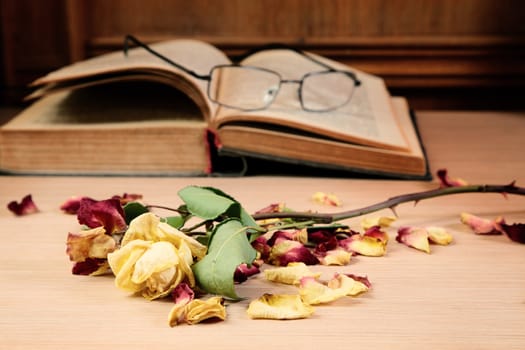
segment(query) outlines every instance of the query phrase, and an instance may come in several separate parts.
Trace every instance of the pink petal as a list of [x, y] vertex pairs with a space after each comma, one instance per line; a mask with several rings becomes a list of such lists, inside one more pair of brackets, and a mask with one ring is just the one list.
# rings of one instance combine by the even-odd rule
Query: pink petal
[[502, 234], [501, 224], [505, 221], [500, 217], [494, 220], [485, 219], [468, 213], [461, 213], [461, 222], [469, 226], [476, 234], [483, 235], [497, 235]]
[[312, 252], [301, 243], [296, 241], [289, 240], [285, 240], [280, 243], [275, 245], [272, 247], [268, 261], [271, 264], [279, 266], [286, 266], [292, 262], [302, 262], [308, 265], [315, 265], [319, 263], [319, 260], [312, 253]]
[[423, 251], [430, 254], [430, 249], [427, 231], [425, 229], [416, 227], [403, 227], [398, 230], [398, 234], [396, 237], [397, 241], [406, 245], [413, 248]]
[[121, 196], [119, 195], [115, 195], [111, 198], [116, 199], [118, 199], [120, 202], [122, 206], [130, 202], [133, 202], [141, 200], [144, 197], [140, 194], [135, 194], [125, 193]]
[[448, 176], [448, 172], [447, 169], [441, 169], [437, 171], [437, 175], [440, 181], [440, 186], [441, 188], [450, 187], [455, 187], [468, 185], [468, 183], [464, 180], [460, 178], [452, 178]]
[[194, 299], [194, 291], [190, 288], [188, 284], [184, 282], [182, 282], [172, 291], [172, 295], [174, 303], [179, 304], [186, 304], [190, 302], [190, 301]]
[[248, 267], [248, 265], [244, 263], [243, 263], [236, 268], [234, 275], [234, 280], [236, 283], [240, 283], [244, 282], [250, 277], [260, 272], [260, 270], [258, 266], [254, 264]]
[[372, 237], [377, 239], [386, 244], [388, 242], [389, 238], [388, 234], [386, 232], [382, 231], [380, 226], [373, 226], [371, 227], [365, 231], [364, 236]]
[[77, 214], [78, 210], [80, 207], [80, 203], [82, 199], [87, 197], [80, 197], [76, 196], [78, 197], [72, 197], [65, 201], [60, 207], [61, 210], [68, 214]]
[[369, 288], [373, 287], [367, 276], [359, 276], [352, 274], [347, 274], [345, 275], [355, 280], [356, 281], [363, 283], [365, 285]]
[[33, 195], [29, 194], [24, 197], [23, 198], [20, 203], [16, 202], [17, 201], [12, 201], [8, 203], [7, 208], [17, 216], [21, 216], [35, 213], [39, 211], [39, 210], [33, 201], [32, 196]]

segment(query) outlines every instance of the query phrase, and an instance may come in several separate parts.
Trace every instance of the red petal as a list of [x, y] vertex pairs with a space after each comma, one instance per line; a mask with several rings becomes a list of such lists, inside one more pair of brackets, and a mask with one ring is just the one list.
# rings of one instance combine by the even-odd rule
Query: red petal
[[28, 194], [22, 199], [20, 203], [16, 202], [17, 201], [12, 201], [8, 203], [7, 208], [16, 215], [19, 216], [35, 213], [39, 211], [37, 207], [33, 201], [32, 198], [31, 194]]
[[124, 217], [124, 212], [119, 200], [114, 198], [100, 201], [98, 201], [85, 197], [80, 200], [80, 206], [77, 215], [79, 223], [92, 228], [103, 226], [108, 234], [124, 230], [127, 226]]
[[520, 243], [525, 244], [525, 224], [521, 223], [517, 223], [510, 225], [503, 223], [502, 222], [501, 227], [505, 234], [513, 241]]

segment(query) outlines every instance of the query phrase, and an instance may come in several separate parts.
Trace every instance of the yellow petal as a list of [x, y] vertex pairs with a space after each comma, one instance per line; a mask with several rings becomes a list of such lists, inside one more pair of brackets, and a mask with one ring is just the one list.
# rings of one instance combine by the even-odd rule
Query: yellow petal
[[186, 322], [189, 324], [195, 324], [203, 321], [208, 319], [215, 318], [223, 320], [226, 318], [226, 309], [223, 302], [223, 297], [216, 296], [205, 300], [196, 299], [190, 302], [186, 307]]
[[116, 286], [124, 290], [132, 292], [138, 292], [143, 288], [143, 284], [137, 284], [132, 281], [132, 277], [135, 263], [152, 244], [151, 242], [140, 240], [134, 240], [112, 253], [108, 254], [108, 261], [111, 268], [116, 277], [115, 282]]
[[299, 295], [282, 295], [264, 294], [264, 295], [250, 303], [246, 313], [252, 318], [257, 319], [295, 319], [306, 318], [313, 314], [314, 308], [310, 305], [304, 303]]
[[430, 254], [430, 248], [427, 229], [416, 227], [403, 227], [398, 230], [398, 234], [396, 238], [397, 241], [411, 247], [425, 252]]
[[334, 249], [336, 250], [331, 250], [327, 251], [325, 256], [319, 258], [320, 261], [322, 265], [333, 265], [342, 266], [346, 265], [350, 262], [352, 255], [353, 254], [342, 249]]
[[442, 227], [427, 227], [428, 237], [428, 239], [432, 242], [436, 244], [443, 245], [447, 245], [451, 243], [453, 239], [452, 235]]
[[334, 194], [327, 194], [323, 192], [315, 192], [312, 196], [312, 200], [320, 204], [332, 206], [341, 206], [342, 204], [338, 197]]
[[355, 296], [368, 291], [369, 288], [363, 283], [343, 274], [336, 274], [333, 279], [330, 280], [327, 285], [331, 288], [340, 290], [344, 295], [351, 296]]
[[178, 303], [172, 307], [168, 317], [168, 322], [171, 327], [173, 327], [183, 322], [191, 325], [199, 323], [205, 320], [213, 318], [223, 320], [226, 318], [226, 310], [223, 301], [223, 297], [216, 296], [205, 300], [195, 299], [188, 302]]
[[88, 258], [96, 258], [105, 259], [109, 253], [113, 252], [116, 248], [116, 241], [110, 236], [105, 234], [105, 230], [104, 227], [100, 227], [86, 230], [76, 233], [69, 233], [67, 239], [67, 249], [66, 251], [69, 256], [71, 261], [78, 262], [84, 261]]
[[374, 237], [367, 236], [361, 235], [354, 235], [339, 242], [340, 244], [345, 250], [357, 253], [358, 254], [366, 256], [382, 256], [386, 254], [386, 242], [381, 240]]
[[374, 217], [366, 217], [362, 219], [361, 224], [361, 225], [364, 230], [367, 230], [373, 226], [388, 227], [397, 219], [394, 217], [376, 216]]
[[301, 280], [299, 291], [302, 299], [306, 304], [314, 305], [331, 302], [345, 296], [346, 295], [344, 290], [337, 288], [332, 288], [318, 281], [311, 277], [306, 277]]
[[286, 284], [290, 284], [294, 285], [300, 283], [301, 278], [309, 276], [317, 278], [322, 274], [312, 272], [305, 263], [300, 262], [298, 263], [290, 263], [285, 267], [281, 267], [270, 269], [266, 269], [264, 272], [266, 279], [273, 282], [277, 282]]
[[160, 222], [160, 218], [156, 215], [152, 213], [145, 213], [132, 220], [122, 240], [121, 245], [124, 246], [130, 242], [137, 239], [156, 242], [159, 241], [166, 241], [172, 243], [176, 248], [180, 248], [181, 242], [185, 242], [190, 248], [193, 255], [199, 259], [203, 257], [206, 253], [206, 247], [193, 238], [176, 229], [167, 223]]

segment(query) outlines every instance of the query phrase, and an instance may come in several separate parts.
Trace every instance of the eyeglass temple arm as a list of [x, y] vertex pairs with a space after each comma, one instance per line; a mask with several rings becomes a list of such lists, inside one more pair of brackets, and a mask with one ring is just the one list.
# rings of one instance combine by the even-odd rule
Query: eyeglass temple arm
[[142, 48], [151, 54], [179, 69], [191, 75], [196, 78], [203, 80], [210, 80], [210, 75], [202, 75], [195, 72], [173, 61], [167, 57], [152, 49], [146, 44], [142, 42], [134, 36], [128, 34], [125, 36], [123, 49], [125, 57], [128, 55], [129, 47], [129, 43], [131, 42], [136, 45]]

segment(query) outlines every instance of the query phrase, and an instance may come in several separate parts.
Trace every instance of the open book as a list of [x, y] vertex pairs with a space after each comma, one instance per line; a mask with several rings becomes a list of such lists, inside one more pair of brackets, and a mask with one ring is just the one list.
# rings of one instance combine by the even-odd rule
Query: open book
[[[260, 109], [246, 110], [220, 104], [210, 97], [208, 82], [153, 55], [141, 47], [135, 47], [125, 55], [121, 51], [107, 54], [67, 66], [36, 80], [32, 85], [37, 89], [28, 98], [39, 99], [0, 130], [0, 168], [17, 172], [173, 174], [211, 173], [221, 157], [210, 159], [214, 146], [218, 154], [256, 159], [275, 160], [276, 172], [285, 163], [324, 169], [336, 169], [397, 177], [426, 178], [428, 173], [426, 159], [406, 102], [403, 98], [390, 96], [382, 79], [350, 68], [335, 61], [307, 53], [313, 60], [292, 50], [280, 49], [260, 51], [245, 58], [238, 64], [278, 72], [281, 80], [293, 84], [282, 84], [272, 103]], [[361, 83], [355, 88], [350, 100], [339, 108], [316, 112], [302, 108], [298, 91], [299, 80], [306, 74], [327, 69], [317, 62], [342, 71], [351, 71]], [[196, 40], [179, 39], [151, 45], [152, 49], [198, 75], [205, 76], [215, 67], [232, 63], [224, 53], [212, 45]], [[214, 96], [220, 95], [234, 101], [244, 91], [266, 90], [257, 79], [242, 79], [224, 74], [214, 86]], [[247, 103], [244, 99], [233, 103]]]

